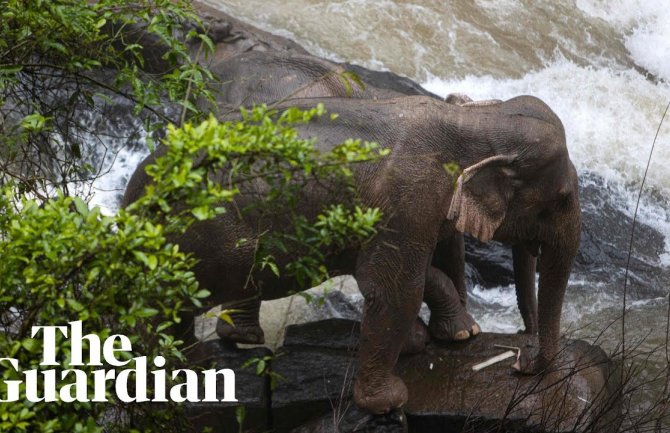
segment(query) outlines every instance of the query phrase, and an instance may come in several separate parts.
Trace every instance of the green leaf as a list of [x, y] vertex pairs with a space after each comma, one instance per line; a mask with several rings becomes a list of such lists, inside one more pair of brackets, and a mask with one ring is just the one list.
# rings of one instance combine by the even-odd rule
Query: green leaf
[[239, 406], [235, 408], [235, 414], [236, 420], [239, 426], [242, 427], [246, 417], [246, 410], [245, 406]]
[[265, 372], [266, 366], [266, 362], [264, 359], [260, 359], [257, 364], [256, 367], [256, 373], [259, 377], [260, 376]]
[[34, 353], [39, 353], [41, 350], [41, 345], [39, 341], [39, 340], [34, 339], [30, 338], [28, 338], [21, 341], [21, 346], [29, 352]]
[[196, 218], [197, 219], [201, 221], [204, 220], [209, 219], [211, 214], [209, 208], [205, 206], [201, 206], [201, 207], [194, 208], [191, 212]]
[[147, 258], [147, 266], [148, 266], [150, 270], [155, 270], [158, 264], [158, 258], [154, 255], [149, 255]]
[[87, 204], [79, 197], [74, 197], [73, 200], [76, 209], [78, 213], [86, 217], [89, 213], [89, 209]]
[[0, 75], [12, 75], [16, 74], [22, 70], [24, 66], [20, 65], [0, 65]]
[[78, 301], [72, 298], [68, 298], [67, 297], [66, 302], [69, 307], [76, 312], [80, 312], [86, 309], [86, 307]]
[[21, 125], [24, 130], [33, 132], [37, 132], [43, 129], [46, 122], [46, 118], [38, 113], [34, 113], [23, 118]]

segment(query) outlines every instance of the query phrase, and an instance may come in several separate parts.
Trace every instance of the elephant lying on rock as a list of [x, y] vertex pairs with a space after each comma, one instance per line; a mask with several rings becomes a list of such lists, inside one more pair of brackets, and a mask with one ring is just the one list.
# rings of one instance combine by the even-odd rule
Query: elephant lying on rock
[[242, 53], [214, 65], [209, 69], [221, 82], [212, 84], [218, 95], [217, 102], [227, 105], [234, 109], [238, 107], [264, 103], [271, 104], [291, 98], [322, 97], [349, 97], [367, 99], [383, 99], [404, 96], [400, 93], [389, 89], [379, 89], [367, 83], [363, 84], [358, 78], [342, 66], [314, 56], [273, 52], [252, 51], [247, 53]]
[[[336, 272], [353, 274], [365, 299], [359, 351], [359, 372], [354, 385], [354, 399], [362, 409], [381, 414], [406, 403], [407, 387], [392, 372], [400, 352], [412, 332], [422, 299], [427, 299], [435, 317], [432, 329], [449, 328], [463, 310], [454, 286], [442, 271], [430, 265], [438, 242], [467, 232], [484, 242], [494, 239], [539, 256], [539, 352], [535, 358], [523, 358], [519, 371], [532, 374], [550, 366], [559, 351], [560, 317], [564, 293], [579, 243], [581, 221], [576, 172], [570, 160], [560, 119], [540, 100], [526, 95], [493, 105], [459, 106], [427, 97], [416, 96], [379, 100], [340, 98], [315, 98], [290, 101], [290, 105], [306, 109], [322, 102], [328, 111], [340, 115], [334, 120], [325, 117], [297, 127], [303, 137], [318, 137], [318, 148], [329, 148], [353, 137], [380, 143], [391, 152], [379, 162], [356, 165], [354, 179], [364, 206], [379, 207], [386, 216], [385, 227], [359, 249], [328, 263]], [[194, 271], [201, 284], [212, 292], [212, 302], [231, 304], [246, 311], [235, 318], [236, 327], [229, 329], [228, 337], [241, 341], [257, 340], [262, 334], [258, 320], [259, 300], [279, 297], [300, 284], [285, 276], [278, 278], [271, 272], [252, 268], [255, 250], [251, 244], [237, 245], [239, 238], [253, 239], [259, 235], [256, 221], [229, 211], [215, 220], [194, 225], [178, 243], [201, 260]], [[127, 204], [139, 198], [149, 180], [143, 168], [154, 156], [150, 156], [133, 175], [123, 200]], [[322, 208], [331, 204], [327, 195], [310, 195], [303, 208]], [[443, 168], [446, 163], [455, 163], [463, 169], [457, 179]]]

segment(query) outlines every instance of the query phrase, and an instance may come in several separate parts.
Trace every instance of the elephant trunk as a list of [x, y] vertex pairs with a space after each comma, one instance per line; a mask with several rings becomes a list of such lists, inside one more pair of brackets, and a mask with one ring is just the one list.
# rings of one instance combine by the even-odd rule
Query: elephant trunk
[[579, 245], [581, 226], [581, 219], [578, 200], [575, 196], [576, 206], [570, 206], [571, 211], [558, 216], [554, 239], [550, 242], [542, 243], [541, 252], [539, 259], [538, 316], [538, 329], [540, 350], [537, 367], [544, 368], [558, 361], [560, 333], [560, 323], [563, 300], [571, 270]]

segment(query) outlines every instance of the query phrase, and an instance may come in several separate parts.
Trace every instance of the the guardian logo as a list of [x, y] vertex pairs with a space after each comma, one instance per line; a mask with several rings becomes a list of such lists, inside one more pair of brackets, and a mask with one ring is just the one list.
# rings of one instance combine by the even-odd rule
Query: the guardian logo
[[[27, 400], [31, 402], [108, 402], [107, 385], [111, 381], [117, 397], [122, 402], [235, 402], [235, 373], [230, 369], [195, 371], [187, 369], [178, 369], [171, 372], [170, 379], [184, 378], [183, 382], [175, 384], [167, 389], [168, 372], [162, 368], [166, 363], [165, 357], [158, 356], [149, 363], [147, 356], [119, 359], [120, 352], [132, 352], [132, 346], [128, 337], [119, 334], [108, 337], [103, 342], [94, 334], [82, 335], [82, 321], [75, 321], [66, 326], [34, 326], [31, 337], [35, 338], [41, 331], [44, 351], [41, 366], [61, 366], [56, 357], [56, 335], [60, 332], [71, 341], [71, 353], [67, 365], [68, 369], [21, 370], [17, 358], [0, 358], [0, 371], [11, 367], [23, 380], [0, 380], [0, 403]], [[223, 398], [217, 399], [217, 377], [224, 379]], [[88, 360], [84, 364], [82, 343], [85, 338], [88, 342], [89, 352]], [[199, 381], [201, 377], [204, 385], [204, 398], [199, 397]], [[75, 368], [83, 366], [102, 367], [91, 372]], [[125, 367], [132, 362], [131, 368], [119, 370], [103, 368], [104, 366]], [[148, 389], [153, 390], [152, 395], [148, 396]], [[91, 383], [88, 377], [92, 374]], [[23, 389], [26, 395], [20, 394]]]

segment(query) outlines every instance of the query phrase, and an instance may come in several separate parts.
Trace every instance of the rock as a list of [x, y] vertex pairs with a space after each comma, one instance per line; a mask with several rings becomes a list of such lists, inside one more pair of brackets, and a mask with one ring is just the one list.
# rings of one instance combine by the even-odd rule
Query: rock
[[304, 425], [291, 430], [291, 433], [331, 433], [335, 432], [344, 433], [407, 433], [407, 422], [403, 412], [399, 410], [397, 410], [387, 415], [372, 415], [361, 412], [352, 401], [347, 406], [343, 413], [336, 413], [332, 412]]
[[466, 343], [443, 345], [431, 344], [425, 353], [400, 358], [397, 368], [398, 374], [404, 379], [409, 391], [409, 400], [405, 408], [411, 432], [470, 431], [475, 432], [498, 431], [545, 431], [560, 432], [608, 430], [618, 422], [620, 400], [616, 394], [619, 376], [614, 374], [617, 370], [601, 349], [579, 340], [562, 341], [563, 357], [557, 373], [542, 378], [515, 374], [510, 368], [513, 359], [504, 361], [476, 372], [471, 367], [507, 350], [494, 347], [496, 344], [527, 349], [528, 344], [535, 344], [530, 336], [518, 334], [512, 335], [485, 333]]
[[[346, 410], [351, 394], [351, 383], [356, 371], [356, 364], [353, 351], [310, 347], [293, 346], [280, 348], [273, 362], [273, 370], [285, 379], [280, 380], [272, 394], [272, 407], [273, 427], [275, 432], [285, 432], [331, 412], [340, 413]], [[323, 326], [325, 322], [316, 322], [319, 326]], [[310, 326], [310, 324], [293, 326]]]
[[479, 284], [483, 287], [494, 287], [512, 284], [514, 280], [512, 261], [512, 251], [511, 247], [494, 241], [484, 244], [471, 236], [465, 235], [465, 247], [467, 287], [471, 287], [475, 284]]
[[[584, 273], [596, 281], [611, 281], [618, 277], [622, 287], [624, 269], [627, 263], [632, 223], [632, 218], [618, 210], [625, 205], [615, 200], [621, 194], [596, 174], [582, 174], [580, 181], [580, 198], [582, 202], [582, 239], [575, 266], [575, 271], [580, 274]], [[660, 266], [661, 262], [660, 257], [664, 252], [665, 242], [664, 236], [656, 230], [637, 220], [630, 264], [630, 288], [635, 292], [646, 297], [659, 295], [658, 289], [670, 286], [670, 275], [667, 271], [667, 267]], [[652, 197], [651, 200], [661, 207], [667, 207], [667, 203]]]
[[284, 347], [306, 347], [335, 349], [339, 350], [352, 351], [357, 349], [360, 330], [360, 323], [357, 321], [333, 318], [315, 322], [308, 323], [300, 326], [289, 326], [286, 330], [284, 342]]
[[[578, 340], [563, 340], [562, 362], [557, 373], [542, 378], [514, 374], [509, 366], [514, 360], [503, 361], [478, 372], [472, 371], [471, 366], [507, 350], [494, 347], [495, 344], [518, 347], [529, 350], [529, 344], [536, 344], [531, 336], [484, 333], [467, 342], [455, 344], [430, 344], [424, 353], [400, 356], [396, 370], [408, 386], [409, 400], [403, 409], [406, 416], [409, 432], [467, 431], [472, 432], [499, 431], [597, 431], [618, 423], [620, 399], [616, 392], [619, 387], [615, 367], [601, 349]], [[278, 352], [272, 369], [283, 376], [272, 396], [272, 409], [275, 431], [322, 432], [335, 421], [350, 431], [396, 431], [382, 428], [400, 428], [398, 423], [388, 426], [381, 420], [367, 419], [359, 425], [373, 425], [382, 430], [355, 430], [355, 426], [360, 418], [350, 410], [351, 385], [356, 371], [355, 348], [359, 328], [356, 322], [340, 319], [319, 321], [287, 328], [285, 344]]]
[[[267, 431], [270, 427], [270, 385], [268, 377], [260, 377], [255, 374], [255, 366], [243, 369], [240, 367], [251, 358], [261, 358], [272, 353], [266, 348], [241, 349], [221, 343], [219, 339], [200, 343], [193, 352], [189, 354], [189, 361], [200, 367], [221, 369], [230, 367], [235, 373], [235, 386], [237, 402], [213, 402], [183, 403], [186, 416], [191, 424], [191, 431], [200, 432], [208, 428], [214, 433], [224, 433], [237, 430], [237, 423], [235, 411], [238, 406], [244, 406], [246, 413], [243, 424], [244, 431], [250, 433]], [[217, 395], [219, 399], [223, 398], [223, 380], [218, 380], [217, 385]], [[201, 389], [201, 395], [205, 392]]]

